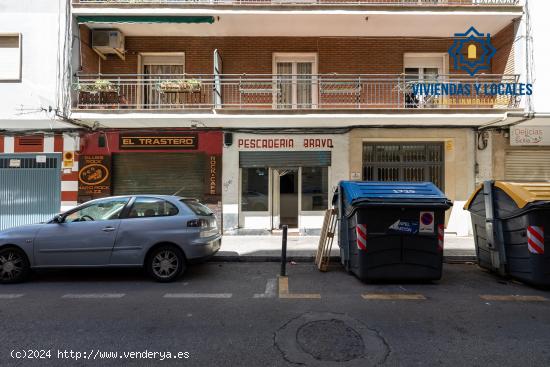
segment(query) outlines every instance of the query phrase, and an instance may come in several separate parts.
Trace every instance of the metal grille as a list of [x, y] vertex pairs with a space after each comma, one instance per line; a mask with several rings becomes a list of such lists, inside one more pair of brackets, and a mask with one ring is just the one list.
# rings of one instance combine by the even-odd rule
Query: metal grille
[[427, 181], [432, 182], [441, 189], [444, 190], [444, 156], [442, 143], [431, 143], [414, 142], [410, 143], [364, 143], [363, 148], [363, 180], [368, 181], [410, 181], [414, 182]]

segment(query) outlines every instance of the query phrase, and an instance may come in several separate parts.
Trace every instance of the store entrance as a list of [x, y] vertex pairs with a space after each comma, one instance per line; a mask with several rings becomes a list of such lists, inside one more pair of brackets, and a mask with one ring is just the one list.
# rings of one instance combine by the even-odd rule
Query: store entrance
[[298, 174], [298, 169], [283, 169], [279, 171], [279, 192], [280, 194], [279, 199], [280, 227], [286, 225], [290, 228], [298, 228], [299, 185]]

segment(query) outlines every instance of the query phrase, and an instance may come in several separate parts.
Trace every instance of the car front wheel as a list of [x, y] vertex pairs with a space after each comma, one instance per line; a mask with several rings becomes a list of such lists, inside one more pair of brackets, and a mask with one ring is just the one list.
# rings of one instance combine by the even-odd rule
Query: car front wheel
[[23, 251], [14, 247], [8, 247], [0, 250], [0, 284], [7, 284], [23, 282], [29, 276], [30, 266], [27, 257]]
[[175, 280], [185, 271], [186, 267], [185, 257], [180, 249], [174, 246], [167, 245], [165, 246], [161, 246], [153, 250], [148, 257], [146, 264], [146, 269], [150, 276], [157, 281], [162, 282], [170, 282]]

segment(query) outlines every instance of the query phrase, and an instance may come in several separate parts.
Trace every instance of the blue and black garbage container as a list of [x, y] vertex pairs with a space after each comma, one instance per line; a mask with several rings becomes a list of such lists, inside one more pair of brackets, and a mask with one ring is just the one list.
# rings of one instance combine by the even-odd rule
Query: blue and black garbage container
[[346, 269], [364, 281], [407, 280], [437, 280], [441, 278], [442, 272], [445, 211], [453, 205], [434, 184], [426, 182], [421, 183], [405, 182], [373, 182], [341, 181], [333, 201], [337, 203], [339, 219], [339, 243], [342, 263]]
[[545, 251], [546, 244], [550, 245], [550, 182], [521, 182], [487, 181], [478, 187], [464, 206], [471, 214], [478, 264], [483, 268], [538, 286], [550, 286], [550, 251]]

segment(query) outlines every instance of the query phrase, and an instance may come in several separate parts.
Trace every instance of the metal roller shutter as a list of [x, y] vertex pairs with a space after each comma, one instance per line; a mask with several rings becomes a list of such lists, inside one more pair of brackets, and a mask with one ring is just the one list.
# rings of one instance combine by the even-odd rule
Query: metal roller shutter
[[[60, 154], [42, 154], [32, 155], [2, 154], [0, 158], [0, 230], [25, 224], [42, 222], [50, 219], [60, 210], [61, 200], [61, 181]], [[46, 156], [45, 161], [38, 161], [37, 156]]]
[[124, 153], [113, 155], [113, 195], [136, 194], [165, 194], [170, 195], [179, 191], [178, 195], [182, 196], [195, 197], [202, 200], [205, 192], [205, 170], [207, 166], [205, 155], [196, 153]]
[[550, 148], [535, 148], [531, 149], [515, 149], [506, 151], [505, 158], [505, 180], [522, 180], [545, 181], [550, 181]]
[[245, 168], [276, 167], [326, 167], [331, 166], [331, 151], [309, 151], [305, 152], [295, 151], [261, 151], [259, 152], [240, 152], [239, 159], [240, 167]]

